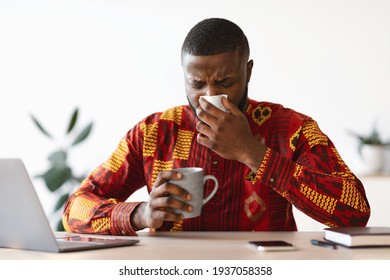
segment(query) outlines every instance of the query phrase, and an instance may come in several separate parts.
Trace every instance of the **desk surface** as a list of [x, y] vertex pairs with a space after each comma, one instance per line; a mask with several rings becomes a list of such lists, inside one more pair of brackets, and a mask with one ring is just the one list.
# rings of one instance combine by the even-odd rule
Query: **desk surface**
[[[248, 260], [252, 259], [285, 260], [293, 259], [302, 260], [314, 259], [319, 260], [328, 260], [381, 259], [390, 260], [390, 248], [379, 248], [349, 249], [340, 246], [336, 249], [322, 247], [311, 245], [310, 239], [323, 239], [324, 232], [159, 232], [155, 233], [141, 232], [139, 237], [126, 237], [141, 240], [135, 246], [65, 253], [54, 253], [0, 248], [0, 259], [16, 260], [31, 259], [54, 260], [54, 259], [69, 260], [85, 259], [90, 260], [125, 260], [129, 259], [146, 260], [152, 260], [156, 259], [165, 260]], [[284, 240], [293, 244], [298, 248], [294, 251], [260, 252], [253, 249], [248, 245], [248, 240]]]

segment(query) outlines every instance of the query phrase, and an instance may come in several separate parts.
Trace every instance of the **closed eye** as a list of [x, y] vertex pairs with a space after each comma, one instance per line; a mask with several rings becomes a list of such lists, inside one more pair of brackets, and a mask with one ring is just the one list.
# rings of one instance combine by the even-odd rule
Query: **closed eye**
[[228, 88], [234, 85], [234, 81], [233, 81], [229, 79], [224, 79], [226, 80], [218, 81], [218, 83], [219, 85], [225, 88]]
[[197, 89], [201, 89], [203, 87], [204, 83], [200, 81], [193, 81], [190, 83], [192, 88]]
[[225, 88], [227, 88], [231, 87], [234, 83], [220, 83], [221, 86]]

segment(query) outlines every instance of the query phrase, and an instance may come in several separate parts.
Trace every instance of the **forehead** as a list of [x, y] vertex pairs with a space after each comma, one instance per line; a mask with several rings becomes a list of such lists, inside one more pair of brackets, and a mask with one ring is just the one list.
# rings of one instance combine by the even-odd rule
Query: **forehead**
[[243, 66], [245, 67], [245, 63], [242, 58], [238, 51], [233, 51], [215, 55], [201, 56], [197, 56], [189, 54], [184, 54], [182, 58], [182, 62], [183, 70], [186, 76], [193, 77], [199, 77], [210, 76], [223, 77], [228, 76], [235, 75], [239, 74]]

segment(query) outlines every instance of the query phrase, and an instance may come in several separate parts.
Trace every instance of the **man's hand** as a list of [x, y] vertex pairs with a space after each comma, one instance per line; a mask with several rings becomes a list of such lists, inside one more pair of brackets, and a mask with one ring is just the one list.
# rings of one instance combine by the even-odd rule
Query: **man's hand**
[[180, 222], [183, 218], [181, 214], [176, 214], [174, 209], [179, 209], [187, 212], [191, 212], [193, 207], [176, 199], [171, 195], [175, 195], [186, 201], [191, 200], [191, 195], [185, 190], [176, 185], [169, 183], [169, 180], [179, 180], [182, 178], [182, 174], [174, 171], [163, 171], [159, 173], [149, 197], [148, 201], [139, 205], [136, 209], [131, 218], [132, 225], [139, 230], [145, 228], [160, 228], [164, 221]]
[[225, 98], [222, 98], [223, 105], [231, 112], [227, 113], [220, 110], [202, 98], [200, 98], [200, 105], [196, 111], [198, 116], [201, 121], [197, 123], [196, 127], [199, 133], [197, 139], [199, 143], [211, 149], [222, 157], [226, 159], [239, 161], [245, 164], [253, 170], [257, 170], [263, 158], [266, 147], [257, 139], [252, 134], [249, 124], [245, 115], [238, 109], [236, 105]]

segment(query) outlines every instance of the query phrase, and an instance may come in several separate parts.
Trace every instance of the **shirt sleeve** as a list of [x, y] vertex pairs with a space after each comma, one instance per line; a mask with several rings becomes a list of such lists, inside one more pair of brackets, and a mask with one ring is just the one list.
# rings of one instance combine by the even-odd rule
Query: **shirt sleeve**
[[71, 195], [64, 209], [62, 220], [66, 230], [81, 233], [89, 233], [119, 235], [136, 235], [136, 229], [131, 226], [130, 219], [131, 215], [134, 210], [141, 202], [126, 202], [127, 198], [138, 189], [145, 185], [142, 164], [142, 144], [143, 138], [141, 122], [126, 134], [108, 160], [95, 169], [81, 184], [79, 189]]
[[265, 156], [257, 172], [249, 175], [254, 181], [272, 188], [284, 197], [298, 209], [317, 221], [330, 227], [341, 226], [365, 226], [370, 216], [370, 207], [362, 183], [349, 169], [340, 156], [330, 139], [319, 130], [317, 123], [313, 120], [309, 120], [303, 124], [292, 146], [294, 151], [293, 159], [288, 158], [280, 153], [269, 148], [266, 149]]

